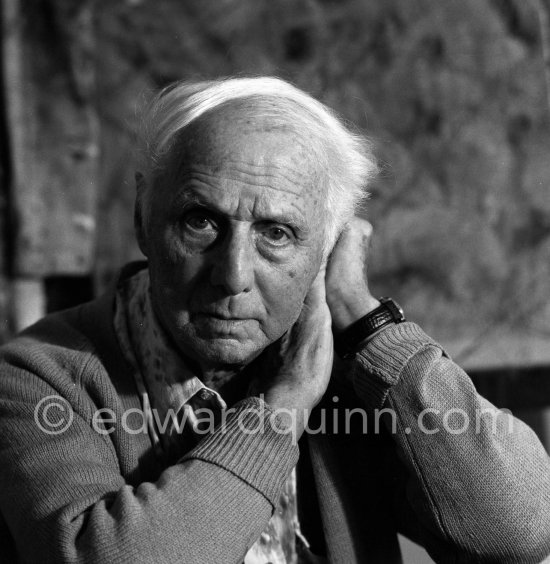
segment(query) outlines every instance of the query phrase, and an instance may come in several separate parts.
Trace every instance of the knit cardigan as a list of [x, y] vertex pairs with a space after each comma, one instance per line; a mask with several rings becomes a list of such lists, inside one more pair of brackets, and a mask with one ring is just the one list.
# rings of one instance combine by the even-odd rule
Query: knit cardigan
[[[295, 446], [290, 435], [277, 433], [266, 423], [258, 433], [244, 432], [259, 422], [253, 410], [271, 410], [261, 399], [250, 397], [236, 404], [223, 429], [215, 430], [182, 458], [162, 468], [146, 432], [127, 432], [140, 427], [141, 404], [130, 369], [122, 358], [112, 326], [114, 290], [96, 301], [44, 318], [1, 349], [0, 368], [0, 562], [188, 563], [205, 564], [239, 563], [267, 524], [286, 478], [297, 463], [301, 528], [315, 552], [326, 555], [331, 564], [401, 563], [397, 531], [423, 545], [437, 562], [539, 563], [550, 551], [550, 459], [529, 427], [505, 413], [474, 426], [477, 411], [493, 407], [477, 394], [470, 380], [419, 327], [409, 322], [396, 325], [376, 335], [349, 365], [338, 366], [327, 394], [310, 419], [310, 429]], [[46, 420], [72, 413], [72, 423], [60, 434], [46, 433], [39, 426], [40, 409], [51, 395], [57, 399]], [[93, 424], [96, 412], [107, 407], [116, 422], [111, 433], [98, 433]], [[472, 422], [461, 434], [442, 429], [443, 416], [453, 410], [446, 420], [454, 429], [464, 425], [453, 417], [460, 409]]]

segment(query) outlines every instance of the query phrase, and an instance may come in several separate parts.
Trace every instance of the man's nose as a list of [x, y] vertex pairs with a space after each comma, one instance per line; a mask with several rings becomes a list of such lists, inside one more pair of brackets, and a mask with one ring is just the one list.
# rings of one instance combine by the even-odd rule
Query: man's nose
[[241, 293], [250, 291], [252, 287], [254, 274], [253, 267], [253, 250], [247, 234], [243, 229], [227, 234], [226, 240], [214, 257], [214, 262], [211, 273], [211, 283], [215, 286], [222, 286], [229, 295], [236, 295]]

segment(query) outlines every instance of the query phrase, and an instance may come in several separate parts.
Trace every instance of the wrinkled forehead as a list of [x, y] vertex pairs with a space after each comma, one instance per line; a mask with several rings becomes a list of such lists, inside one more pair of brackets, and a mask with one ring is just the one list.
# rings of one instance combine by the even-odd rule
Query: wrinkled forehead
[[285, 106], [278, 101], [267, 98], [259, 98], [228, 102], [204, 114], [193, 122], [182, 131], [170, 152], [169, 161], [173, 172], [178, 172], [188, 164], [201, 164], [221, 168], [225, 164], [245, 159], [253, 165], [267, 167], [274, 166], [282, 169], [287, 168], [306, 176], [319, 187], [326, 175], [326, 157], [324, 153], [324, 144], [314, 127], [311, 118], [302, 108], [292, 103]]
[[323, 159], [311, 135], [290, 121], [290, 115], [279, 116], [276, 108], [263, 104], [252, 106], [240, 103], [228, 105], [203, 115], [190, 125], [171, 151], [171, 162], [167, 163], [162, 187], [165, 201], [172, 202], [187, 199], [216, 200], [220, 209], [229, 213], [237, 208], [253, 208], [264, 218], [274, 216], [288, 208], [296, 212], [306, 230], [318, 233], [322, 231], [327, 217], [325, 205], [328, 182]]

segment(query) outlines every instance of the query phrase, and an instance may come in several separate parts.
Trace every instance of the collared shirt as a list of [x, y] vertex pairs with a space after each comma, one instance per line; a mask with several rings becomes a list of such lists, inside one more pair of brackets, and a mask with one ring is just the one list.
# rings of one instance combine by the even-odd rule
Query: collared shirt
[[[152, 305], [148, 270], [146, 269], [121, 282], [117, 290], [114, 326], [124, 356], [132, 367], [137, 387], [143, 402], [143, 409], [149, 433], [157, 454], [165, 464], [169, 461], [175, 462], [196, 444], [205, 433], [200, 424], [205, 422], [210, 429], [216, 421], [205, 420], [197, 416], [202, 413], [210, 413], [214, 419], [221, 416], [223, 410], [227, 407], [222, 397], [215, 391], [205, 386], [197, 376], [192, 373], [180, 354], [176, 351], [156, 318]], [[244, 564], [296, 564], [310, 562], [323, 562], [309, 553], [307, 542], [301, 534], [297, 514], [296, 476], [293, 470], [283, 489], [278, 507], [260, 538], [250, 549], [245, 558]]]

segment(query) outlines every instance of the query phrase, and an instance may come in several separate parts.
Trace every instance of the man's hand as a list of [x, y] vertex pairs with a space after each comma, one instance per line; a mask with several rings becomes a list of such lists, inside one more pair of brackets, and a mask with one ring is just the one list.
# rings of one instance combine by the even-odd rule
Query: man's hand
[[289, 414], [283, 416], [285, 426], [292, 426], [292, 432], [298, 440], [306, 426], [309, 413], [321, 399], [328, 385], [332, 369], [333, 357], [333, 343], [330, 314], [325, 295], [325, 268], [322, 268], [307, 295], [299, 318], [289, 331], [266, 351], [262, 369], [263, 374], [258, 374], [254, 387], [254, 393], [263, 393], [266, 402], [274, 409], [283, 411], [290, 410]]
[[368, 253], [372, 227], [368, 221], [355, 217], [340, 236], [329, 258], [326, 277], [326, 300], [329, 306], [335, 331], [340, 332], [359, 319], [380, 305], [379, 301], [372, 297], [368, 288], [367, 271]]

